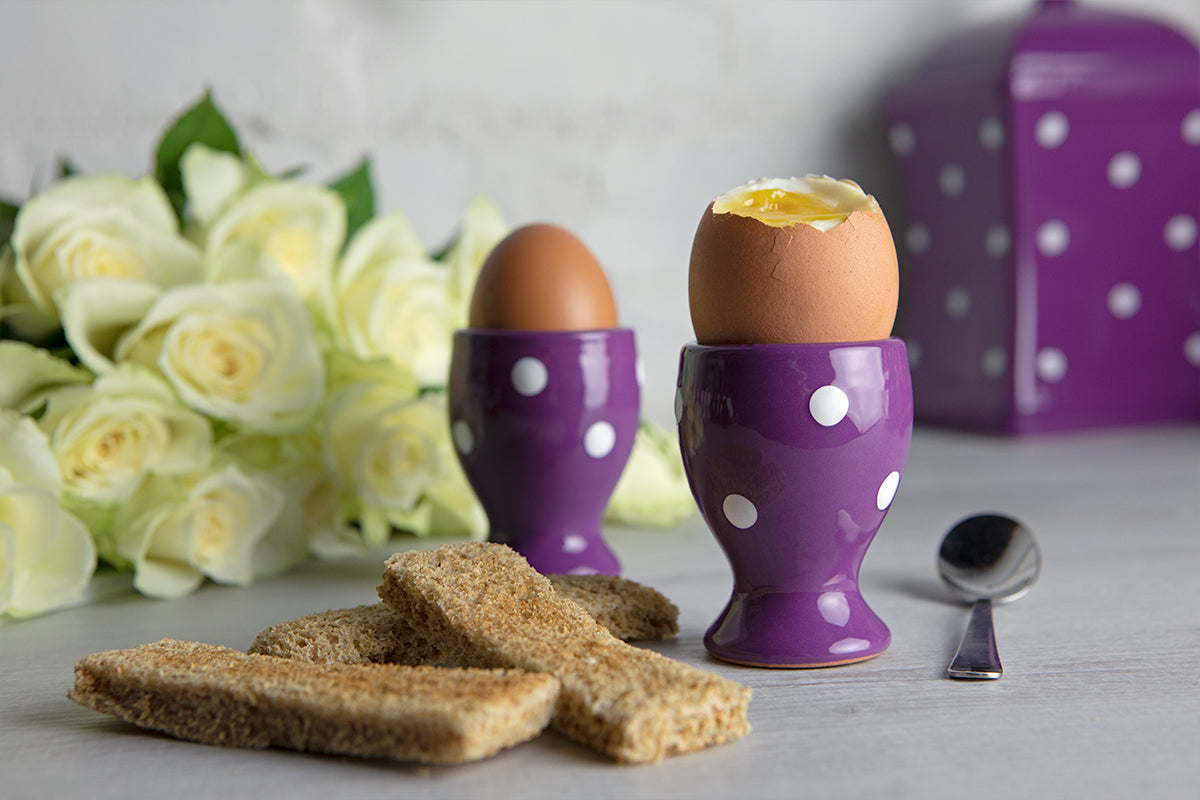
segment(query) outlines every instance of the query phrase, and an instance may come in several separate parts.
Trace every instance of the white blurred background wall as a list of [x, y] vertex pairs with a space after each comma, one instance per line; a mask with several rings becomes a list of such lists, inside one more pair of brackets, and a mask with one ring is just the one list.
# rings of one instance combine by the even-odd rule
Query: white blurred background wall
[[[790, 2], [408, 2], [325, 0], [0, 0], [0, 197], [19, 201], [49, 180], [64, 155], [83, 170], [145, 173], [162, 125], [209, 87], [240, 133], [244, 144], [272, 171], [307, 164], [314, 179], [335, 177], [366, 155], [372, 157], [377, 211], [404, 211], [431, 249], [445, 242], [472, 196], [485, 193], [498, 201], [511, 225], [549, 219], [571, 229], [587, 242], [610, 274], [624, 323], [637, 329], [647, 376], [646, 409], [663, 424], [670, 423], [678, 347], [692, 337], [686, 298], [687, 263], [694, 228], [711, 197], [750, 178], [816, 172], [856, 179], [888, 208], [894, 193], [877, 116], [878, 98], [928, 51], [956, 31], [1028, 9], [1034, 0], [814, 0]], [[1092, 5], [1154, 16], [1200, 40], [1200, 3], [1195, 0], [1091, 0]]]

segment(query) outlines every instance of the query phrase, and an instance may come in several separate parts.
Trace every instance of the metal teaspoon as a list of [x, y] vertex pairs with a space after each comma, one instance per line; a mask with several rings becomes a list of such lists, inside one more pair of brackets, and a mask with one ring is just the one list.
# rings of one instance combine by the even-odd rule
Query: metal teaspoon
[[1031, 532], [1016, 520], [998, 514], [983, 514], [966, 518], [955, 525], [944, 537], [938, 554], [938, 570], [941, 577], [957, 594], [974, 604], [967, 629], [947, 673], [950, 678], [967, 679], [999, 679], [1003, 673], [996, 645], [992, 621], [992, 605], [1009, 602], [1025, 595], [1039, 576], [1041, 562], [1040, 553]]

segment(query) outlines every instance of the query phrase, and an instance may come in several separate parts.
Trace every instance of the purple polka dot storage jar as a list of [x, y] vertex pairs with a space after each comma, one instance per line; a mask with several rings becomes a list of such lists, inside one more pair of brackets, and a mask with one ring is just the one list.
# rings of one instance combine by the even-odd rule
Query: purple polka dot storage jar
[[1200, 419], [1200, 53], [1188, 38], [1158, 22], [1063, 0], [1045, 0], [1022, 17], [964, 33], [931, 56], [907, 84], [890, 92], [883, 103], [887, 142], [900, 184], [902, 294], [896, 331], [909, 346], [917, 421], [981, 431], [1023, 434], [1127, 424]]

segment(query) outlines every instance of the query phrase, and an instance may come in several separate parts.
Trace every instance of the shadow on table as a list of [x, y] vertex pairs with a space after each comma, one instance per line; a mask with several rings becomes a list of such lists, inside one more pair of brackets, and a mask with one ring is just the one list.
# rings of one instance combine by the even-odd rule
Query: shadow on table
[[883, 587], [917, 599], [951, 605], [962, 605], [961, 601], [956, 597], [941, 582], [930, 579], [922, 579], [911, 577], [900, 577], [882, 583]]
[[[458, 764], [421, 764], [416, 762], [299, 751], [280, 747], [258, 748], [231, 748], [179, 738], [154, 729], [142, 728], [114, 717], [79, 706], [64, 698], [61, 703], [42, 703], [39, 709], [29, 709], [19, 714], [18, 718], [29, 727], [68, 727], [85, 735], [112, 737], [115, 742], [128, 743], [140, 741], [153, 748], [169, 742], [184, 749], [179, 753], [206, 755], [205, 751], [189, 748], [210, 748], [218, 753], [238, 750], [255, 751], [276, 759], [316, 759], [319, 763], [352, 765], [355, 769], [406, 773], [415, 776], [432, 776], [444, 771], [467, 769], [476, 764], [487, 763], [491, 758]], [[548, 751], [556, 758], [570, 758], [579, 763], [611, 763], [607, 758], [568, 739], [554, 730], [547, 729], [533, 739], [502, 751], [492, 758], [527, 748], [536, 748]]]

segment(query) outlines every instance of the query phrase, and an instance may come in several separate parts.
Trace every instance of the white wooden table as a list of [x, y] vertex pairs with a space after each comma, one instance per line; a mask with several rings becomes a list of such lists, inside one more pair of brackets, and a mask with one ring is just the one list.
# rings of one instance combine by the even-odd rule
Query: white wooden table
[[[119, 723], [66, 701], [74, 660], [88, 653], [171, 637], [246, 647], [260, 628], [313, 611], [373, 601], [382, 558], [351, 564], [313, 563], [292, 574], [244, 589], [210, 586], [180, 601], [147, 601], [118, 586], [99, 602], [27, 622], [0, 626], [0, 798], [276, 797], [287, 798], [645, 797], [850, 798], [1195, 798], [1200, 782], [1200, 426], [1182, 426], [1015, 441], [918, 430], [903, 486], [862, 570], [863, 594], [894, 631], [892, 649], [872, 661], [836, 668], [795, 672], [738, 668], [708, 659], [700, 637], [727, 597], [731, 580], [722, 553], [698, 518], [671, 532], [614, 530], [608, 534], [630, 577], [658, 587], [681, 608], [681, 634], [655, 649], [754, 686], [751, 735], [735, 743], [650, 766], [616, 766], [552, 732], [488, 761], [449, 769], [272, 751], [237, 751], [185, 743]], [[1037, 533], [1046, 560], [1041, 581], [1028, 597], [996, 610], [997, 636], [1007, 675], [993, 682], [953, 682], [943, 676], [968, 615], [939, 585], [933, 562], [940, 535], [956, 519], [978, 510], [1002, 510], [1023, 519]]]

